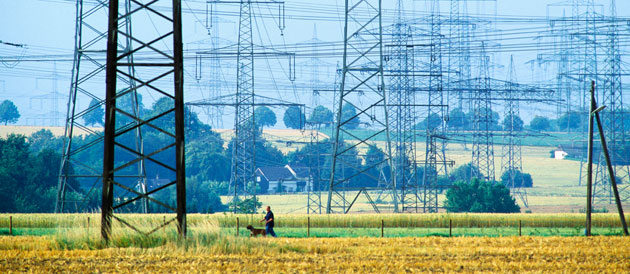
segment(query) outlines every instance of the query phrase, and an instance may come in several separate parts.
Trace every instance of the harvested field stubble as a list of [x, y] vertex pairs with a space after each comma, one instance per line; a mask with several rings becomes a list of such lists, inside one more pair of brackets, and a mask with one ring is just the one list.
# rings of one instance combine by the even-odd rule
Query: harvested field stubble
[[198, 246], [191, 248], [168, 246], [147, 249], [131, 248], [110, 248], [98, 250], [51, 250], [45, 246], [37, 247], [31, 243], [39, 240], [35, 237], [14, 245], [7, 244], [20, 238], [0, 237], [0, 273], [26, 272], [39, 273], [75, 272], [138, 273], [281, 273], [321, 272], [342, 273], [457, 272], [464, 273], [479, 272], [538, 273], [542, 272], [559, 273], [622, 273], [630, 270], [630, 246], [628, 239], [620, 237], [560, 237], [442, 238], [438, 237], [381, 239], [377, 238], [315, 239], [247, 239], [254, 242], [253, 248], [238, 252], [222, 252]]

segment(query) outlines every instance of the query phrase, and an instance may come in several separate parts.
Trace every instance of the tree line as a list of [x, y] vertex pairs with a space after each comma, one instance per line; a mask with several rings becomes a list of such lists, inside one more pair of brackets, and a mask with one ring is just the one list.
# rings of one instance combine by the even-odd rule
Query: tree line
[[[28, 136], [12, 134], [5, 138], [0, 138], [0, 190], [0, 212], [53, 212], [55, 204], [61, 155], [64, 143], [62, 137], [55, 137], [50, 130], [40, 130]], [[233, 141], [226, 143], [217, 132], [200, 120], [195, 112], [186, 106], [185, 110], [186, 142], [186, 163], [188, 212], [215, 212], [227, 210], [227, 206], [221, 203], [219, 195], [228, 195]], [[255, 110], [256, 139], [255, 154], [257, 166], [282, 166], [286, 164], [303, 167], [311, 167], [315, 177], [325, 181], [330, 178], [331, 150], [330, 140], [305, 145], [286, 156], [262, 136], [262, 127], [273, 126], [277, 121], [274, 112], [263, 106]], [[319, 105], [311, 113], [308, 118], [300, 107], [287, 108], [282, 120], [288, 128], [303, 128], [306, 122], [322, 127], [331, 127], [334, 118], [331, 110]], [[77, 179], [68, 179], [72, 190], [67, 195], [75, 199], [88, 201], [86, 211], [97, 211], [100, 206], [100, 188], [89, 193], [89, 186]], [[117, 107], [128, 112], [137, 111], [140, 117], [147, 117], [167, 111], [173, 103], [167, 98], [160, 98], [149, 107], [145, 107], [140, 96], [136, 110], [130, 100], [122, 100]], [[347, 185], [351, 187], [376, 187], [379, 176], [384, 176], [388, 179], [390, 167], [386, 164], [366, 170], [365, 174], [352, 178]], [[382, 161], [385, 154], [378, 147], [370, 147], [364, 155], [352, 149], [345, 160], [366, 168]], [[76, 161], [102, 170], [102, 142], [74, 155]], [[439, 188], [450, 189], [456, 181], [470, 182], [470, 169], [475, 168], [468, 164], [451, 171], [448, 176], [439, 176]], [[155, 151], [168, 140], [158, 131], [150, 128], [142, 132], [145, 152]], [[90, 111], [82, 117], [86, 125], [103, 126], [104, 110], [101, 102], [94, 100], [90, 103]], [[146, 160], [146, 179], [172, 179], [164, 167]], [[343, 105], [342, 110], [342, 119], [354, 118], [346, 126], [350, 129], [356, 129], [362, 124], [353, 105]], [[93, 142], [99, 137], [97, 133], [73, 137], [74, 146], [80, 147]], [[174, 131], [174, 117], [167, 115], [161, 119], [153, 120], [153, 124], [167, 130]], [[425, 170], [422, 165], [413, 168], [418, 180], [422, 180], [425, 172], [437, 172], [433, 170]], [[120, 135], [116, 142], [133, 144], [135, 135]], [[171, 154], [165, 153], [152, 156], [157, 160], [168, 162]], [[131, 156], [119, 153], [115, 160], [118, 164], [129, 160]], [[121, 116], [117, 118], [118, 127], [130, 123], [130, 118]], [[174, 189], [160, 194], [165, 199], [174, 201]], [[317, 190], [328, 191], [328, 184], [316, 184]], [[266, 193], [266, 187], [258, 185], [257, 193]], [[525, 181], [525, 187], [532, 185], [530, 175]], [[132, 165], [130, 173], [139, 172]], [[12, 107], [4, 107], [15, 115]], [[160, 208], [152, 208], [151, 212], [159, 212]], [[348, 166], [338, 166], [341, 171]], [[17, 120], [13, 114], [11, 122]], [[72, 169], [79, 167], [67, 166]]]

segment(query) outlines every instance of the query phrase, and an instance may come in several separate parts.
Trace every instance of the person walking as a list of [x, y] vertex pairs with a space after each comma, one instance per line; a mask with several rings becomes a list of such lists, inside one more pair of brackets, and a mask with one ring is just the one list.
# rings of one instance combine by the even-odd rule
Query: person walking
[[261, 222], [265, 221], [265, 223], [266, 231], [267, 235], [272, 235], [270, 236], [276, 237], [276, 235], [273, 229], [274, 225], [274, 215], [272, 211], [271, 210], [270, 206], [267, 206], [266, 209], [267, 213], [265, 217], [261, 220]]

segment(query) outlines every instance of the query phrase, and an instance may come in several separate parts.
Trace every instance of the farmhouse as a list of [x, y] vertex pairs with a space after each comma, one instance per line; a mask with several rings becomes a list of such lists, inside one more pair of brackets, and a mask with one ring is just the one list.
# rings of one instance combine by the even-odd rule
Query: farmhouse
[[284, 166], [277, 166], [261, 167], [256, 169], [256, 180], [262, 191], [272, 194], [275, 193], [284, 193], [305, 192], [312, 188], [312, 183], [309, 168], [305, 167], [291, 167], [289, 164]]

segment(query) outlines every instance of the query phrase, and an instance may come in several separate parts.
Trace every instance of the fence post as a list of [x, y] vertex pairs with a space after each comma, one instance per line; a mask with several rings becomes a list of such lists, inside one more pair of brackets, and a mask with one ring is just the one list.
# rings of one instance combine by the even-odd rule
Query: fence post
[[519, 236], [522, 236], [522, 222], [523, 221], [519, 220]]
[[311, 216], [307, 217], [307, 237], [310, 237], [310, 217]]
[[239, 219], [237, 216], [236, 221], [236, 235], [238, 238], [239, 234]]
[[89, 236], [90, 220], [90, 219], [89, 215], [87, 218], [87, 242], [89, 247], [89, 239], [90, 241]]
[[449, 237], [452, 237], [452, 219], [449, 219]]
[[164, 232], [166, 228], [165, 223], [166, 225], [166, 216], [163, 216], [163, 227], [162, 228]]
[[12, 216], [10, 216], [9, 225], [9, 233], [12, 237], [13, 234], [13, 231], [12, 226], [13, 228]]
[[384, 221], [382, 218], [381, 223], [381, 238], [385, 237], [384, 236]]

